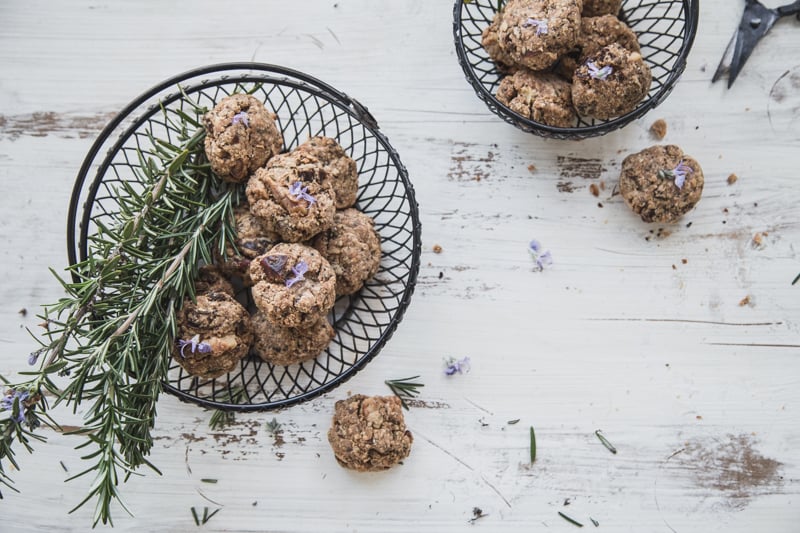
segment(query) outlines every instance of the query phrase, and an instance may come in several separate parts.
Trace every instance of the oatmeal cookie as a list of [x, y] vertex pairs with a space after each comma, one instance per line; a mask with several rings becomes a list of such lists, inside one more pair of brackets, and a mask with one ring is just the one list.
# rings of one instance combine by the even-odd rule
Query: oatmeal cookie
[[335, 335], [334, 330], [324, 317], [317, 322], [306, 328], [288, 328], [278, 326], [267, 320], [263, 312], [258, 311], [251, 319], [254, 335], [254, 352], [265, 361], [277, 365], [291, 365], [315, 358], [326, 348]]
[[196, 296], [196, 302], [186, 299], [177, 315], [178, 329], [178, 340], [172, 351], [172, 358], [190, 374], [206, 379], [212, 379], [232, 371], [247, 354], [253, 339], [249, 314], [234, 298], [223, 292], [210, 292]]
[[242, 94], [235, 94], [224, 98], [202, 118], [207, 133], [205, 140], [205, 152], [213, 171], [225, 181], [237, 183], [243, 182], [257, 169], [261, 167], [273, 156], [281, 152], [283, 140], [275, 121], [275, 115], [268, 111], [262, 102], [250, 95]]
[[361, 289], [365, 282], [377, 273], [381, 259], [380, 238], [374, 227], [374, 222], [372, 218], [353, 208], [337, 211], [332, 227], [315, 237], [311, 242], [311, 246], [318, 250], [323, 257], [328, 260], [336, 275], [336, 295], [352, 294]]
[[580, 29], [580, 13], [582, 5], [581, 0], [509, 0], [503, 10], [503, 14], [497, 29], [500, 47], [516, 64], [535, 70], [544, 70], [555, 64], [558, 58], [573, 48], [577, 40]]
[[358, 189], [358, 175], [356, 161], [348, 156], [336, 140], [326, 137], [312, 137], [294, 150], [293, 154], [306, 154], [316, 159], [322, 167], [330, 181], [335, 194], [335, 204], [337, 209], [342, 209], [353, 206], [356, 202]]
[[590, 57], [606, 46], [615, 43], [632, 52], [640, 52], [640, 47], [637, 36], [628, 26], [613, 15], [606, 15], [597, 17], [582, 17], [581, 22], [581, 33], [578, 38], [575, 48], [560, 60], [556, 69], [559, 74], [571, 80], [576, 69]]
[[302, 159], [290, 153], [274, 157], [267, 168], [258, 169], [247, 183], [246, 191], [251, 213], [260, 219], [262, 225], [267, 231], [279, 235], [282, 240], [289, 242], [300, 242], [308, 239], [332, 225], [335, 209], [335, 193], [327, 174], [313, 158]]
[[220, 261], [223, 270], [226, 274], [240, 277], [245, 286], [251, 286], [252, 282], [249, 276], [249, 267], [250, 261], [270, 250], [274, 245], [280, 242], [280, 237], [275, 233], [269, 231], [258, 217], [254, 216], [250, 211], [248, 205], [240, 205], [234, 211], [235, 224], [237, 237], [234, 242], [236, 249], [232, 246], [228, 246], [224, 257]]
[[611, 15], [617, 15], [621, 8], [622, 0], [583, 0], [583, 5], [582, 16], [587, 17], [596, 17], [610, 14]]
[[498, 70], [503, 73], [507, 73], [515, 70], [514, 60], [504, 51], [499, 42], [498, 30], [502, 16], [502, 11], [498, 11], [492, 21], [490, 25], [485, 28], [482, 32], [482, 45], [491, 59], [495, 64]]
[[529, 119], [552, 126], [561, 127], [570, 127], [574, 125], [576, 117], [572, 104], [570, 83], [551, 73], [537, 72], [526, 69], [521, 69], [513, 74], [502, 79], [497, 92], [497, 99], [513, 111]]
[[337, 460], [341, 466], [358, 471], [378, 471], [385, 470], [397, 464], [410, 454], [413, 437], [405, 424], [400, 399], [395, 396], [382, 397], [378, 396], [370, 397], [359, 394], [336, 402], [332, 425], [328, 432], [328, 439]]
[[235, 294], [234, 287], [226, 276], [222, 269], [214, 265], [204, 265], [199, 269], [198, 278], [195, 282], [195, 290], [196, 294], [200, 294], [214, 292], [221, 292], [233, 297]]
[[704, 183], [704, 177], [702, 169], [697, 161], [683, 153], [680, 147], [673, 145], [657, 145], [628, 156], [623, 160], [620, 181], [620, 192], [627, 205], [646, 222], [673, 222], [689, 211], [697, 204], [701, 197]]
[[253, 281], [252, 294], [254, 302], [270, 322], [283, 327], [308, 328], [323, 318], [334, 305], [336, 277], [332, 268], [328, 262], [316, 249], [300, 244], [281, 243], [275, 246], [268, 253], [253, 260], [250, 265], [250, 275]]
[[576, 69], [573, 79], [572, 98], [578, 114], [603, 119], [613, 118], [633, 111], [648, 93], [652, 79], [650, 70], [638, 52], [630, 52], [614, 42], [590, 57]]

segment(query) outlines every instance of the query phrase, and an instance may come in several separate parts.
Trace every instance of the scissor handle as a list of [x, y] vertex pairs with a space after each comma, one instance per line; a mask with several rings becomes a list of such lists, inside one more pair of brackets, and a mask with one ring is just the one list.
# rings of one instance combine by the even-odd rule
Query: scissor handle
[[800, 0], [796, 0], [796, 1], [790, 4], [783, 6], [778, 7], [776, 10], [780, 17], [796, 14], [800, 15]]

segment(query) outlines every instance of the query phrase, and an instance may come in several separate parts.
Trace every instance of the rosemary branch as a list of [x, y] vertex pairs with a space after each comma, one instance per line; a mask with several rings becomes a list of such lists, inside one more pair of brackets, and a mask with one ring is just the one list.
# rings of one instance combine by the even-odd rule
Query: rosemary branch
[[[121, 180], [116, 191], [119, 212], [96, 222], [96, 231], [89, 239], [89, 258], [67, 269], [68, 277], [56, 276], [67, 294], [55, 303], [43, 307], [45, 331], [39, 349], [30, 356], [34, 362], [40, 353], [46, 355], [30, 380], [9, 385], [0, 411], [10, 411], [10, 417], [0, 420], [0, 483], [14, 489], [2, 464], [4, 457], [16, 468], [13, 445], [16, 441], [30, 453], [32, 440], [45, 440], [33, 432], [42, 422], [57, 427], [47, 413], [46, 391], [74, 410], [87, 404], [83, 426], [74, 432], [87, 438], [78, 448], [88, 450], [82, 458], [90, 465], [68, 480], [91, 474], [95, 477], [88, 494], [72, 511], [96, 499], [93, 523], [112, 523], [111, 504], [116, 500], [128, 513], [118, 488], [120, 479], [126, 480], [143, 465], [159, 471], [148, 459], [153, 443], [151, 432], [155, 422], [156, 404], [169, 368], [170, 355], [177, 331], [176, 312], [186, 297], [194, 297], [194, 282], [200, 264], [212, 262], [213, 247], [223, 250], [235, 238], [232, 211], [241, 191], [234, 187], [228, 188], [214, 177], [205, 158], [203, 146], [204, 132], [199, 120], [206, 109], [191, 106], [190, 112], [161, 108], [165, 122], [174, 134], [175, 139], [162, 140], [147, 132], [152, 148], [139, 152], [139, 164], [134, 169], [137, 185]], [[69, 382], [62, 389], [52, 376], [69, 376]], [[16, 410], [4, 409], [6, 398], [13, 400]]]

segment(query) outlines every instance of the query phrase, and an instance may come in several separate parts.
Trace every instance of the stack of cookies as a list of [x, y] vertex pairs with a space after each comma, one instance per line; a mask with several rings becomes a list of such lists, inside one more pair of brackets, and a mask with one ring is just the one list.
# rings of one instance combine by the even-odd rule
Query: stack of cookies
[[[237, 93], [220, 101], [204, 118], [206, 130], [205, 151], [213, 171], [226, 182], [245, 184], [246, 199], [234, 212], [237, 234], [234, 243], [216, 257], [215, 265], [204, 266], [197, 284], [197, 301], [186, 300], [178, 316], [178, 339], [172, 355], [188, 373], [210, 379], [232, 371], [251, 350], [265, 361], [278, 365], [289, 365], [312, 359], [323, 351], [335, 335], [327, 316], [338, 296], [356, 293], [378, 270], [381, 258], [380, 239], [371, 217], [355, 209], [359, 178], [356, 163], [334, 139], [314, 136], [288, 153], [280, 153], [284, 143], [274, 117], [256, 97]], [[234, 298], [230, 278], [249, 291], [255, 306], [252, 315]]]
[[513, 111], [529, 119], [555, 127], [573, 127], [578, 115], [600, 119], [609, 119], [631, 112], [647, 96], [652, 80], [651, 71], [641, 56], [637, 35], [614, 15], [620, 11], [621, 0], [508, 0], [482, 34], [482, 44], [504, 77], [500, 83], [496, 96], [499, 101]]

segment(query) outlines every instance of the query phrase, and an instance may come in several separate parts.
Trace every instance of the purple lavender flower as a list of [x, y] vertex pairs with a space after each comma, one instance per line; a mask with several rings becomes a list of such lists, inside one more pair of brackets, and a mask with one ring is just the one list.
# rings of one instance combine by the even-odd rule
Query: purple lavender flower
[[674, 178], [675, 185], [681, 190], [688, 174], [692, 174], [694, 172], [692, 168], [685, 164], [682, 159], [679, 164], [673, 169], [663, 169], [658, 172], [658, 176], [662, 178]]
[[232, 126], [240, 123], [244, 124], [245, 127], [249, 127], [249, 117], [245, 111], [241, 111], [233, 116], [232, 121]]
[[588, 69], [590, 77], [595, 79], [606, 80], [609, 75], [613, 73], [613, 69], [611, 66], [607, 65], [599, 69], [596, 64], [591, 61], [587, 61], [586, 65]]
[[289, 189], [289, 194], [296, 200], [306, 200], [310, 206], [316, 203], [316, 199], [312, 195], [308, 193], [308, 186], [303, 186], [302, 182], [298, 181], [292, 184]]
[[531, 240], [528, 247], [528, 250], [531, 256], [535, 261], [538, 271], [542, 271], [546, 267], [552, 265], [553, 261], [552, 256], [549, 250], [543, 250], [541, 244], [536, 240]]
[[[30, 392], [23, 390], [17, 390], [9, 389], [0, 402], [0, 410], [6, 410], [12, 412], [12, 419], [19, 423], [24, 423], [26, 407], [24, 404], [30, 397]], [[17, 407], [17, 412], [14, 416], [15, 404]]]
[[308, 270], [308, 266], [306, 262], [302, 260], [293, 267], [292, 266], [292, 271], [295, 275], [293, 278], [287, 279], [285, 283], [287, 287], [291, 287], [296, 283], [305, 279], [304, 275]]
[[458, 360], [452, 357], [445, 359], [445, 368], [444, 373], [449, 376], [457, 373], [461, 374], [464, 373], [468, 373], [470, 369], [470, 359], [468, 356]]
[[29, 354], [28, 360], [28, 364], [31, 366], [35, 365], [38, 360], [39, 356], [43, 353], [44, 349], [40, 349], [34, 351]]
[[528, 18], [522, 25], [523, 28], [535, 27], [536, 31], [535, 35], [538, 36], [548, 33], [548, 23], [546, 19], [538, 19]]
[[212, 351], [211, 345], [205, 342], [201, 342], [200, 339], [199, 334], [197, 334], [187, 341], [182, 339], [178, 339], [178, 343], [180, 350], [181, 356], [185, 358], [185, 350], [187, 346], [190, 346], [190, 352], [194, 354], [195, 353], [208, 353]]

